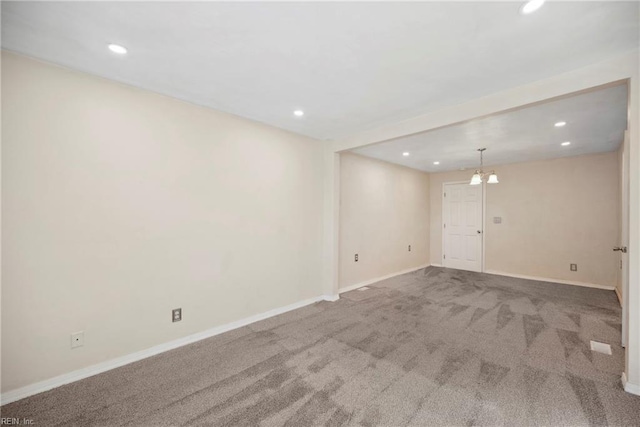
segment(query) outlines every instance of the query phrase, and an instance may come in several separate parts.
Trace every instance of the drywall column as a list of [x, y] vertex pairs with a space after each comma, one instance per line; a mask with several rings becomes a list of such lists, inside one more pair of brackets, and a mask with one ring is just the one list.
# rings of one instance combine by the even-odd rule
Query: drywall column
[[334, 301], [339, 298], [339, 215], [340, 185], [340, 154], [333, 151], [329, 143], [325, 148], [324, 155], [324, 206], [323, 253], [323, 291], [326, 300]]
[[629, 276], [628, 297], [622, 302], [628, 307], [628, 344], [626, 348], [626, 367], [625, 371], [627, 382], [625, 389], [635, 394], [640, 394], [640, 98], [640, 78], [637, 58], [633, 72], [629, 80], [629, 118], [628, 122], [629, 134], [629, 250]]

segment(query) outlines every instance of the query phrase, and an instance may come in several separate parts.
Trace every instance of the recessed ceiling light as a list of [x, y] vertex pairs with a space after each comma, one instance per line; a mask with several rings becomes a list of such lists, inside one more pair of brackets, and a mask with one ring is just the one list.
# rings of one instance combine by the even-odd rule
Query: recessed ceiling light
[[304, 111], [300, 110], [295, 110], [293, 113], [294, 115], [298, 117], [302, 117], [304, 115]]
[[109, 44], [108, 47], [112, 52], [123, 55], [124, 54], [126, 54], [128, 50], [123, 46], [116, 44]]
[[564, 141], [566, 142], [562, 142], [561, 145], [564, 146], [568, 146], [572, 143], [569, 141]]
[[530, 0], [523, 5], [520, 10], [521, 15], [522, 14], [529, 14], [537, 10], [544, 4], [545, 0]]
[[557, 122], [553, 125], [556, 127], [562, 127], [566, 125], [566, 122], [562, 121], [558, 122]]
[[408, 152], [403, 152], [402, 155], [405, 156], [405, 157], [410, 155], [410, 153]]
[[441, 163], [438, 161], [434, 161], [433, 163], [434, 165], [438, 165]]

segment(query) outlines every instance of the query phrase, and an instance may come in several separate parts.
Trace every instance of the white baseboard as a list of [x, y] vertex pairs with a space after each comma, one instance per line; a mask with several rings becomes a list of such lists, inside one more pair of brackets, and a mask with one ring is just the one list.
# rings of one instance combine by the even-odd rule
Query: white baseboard
[[485, 273], [504, 276], [524, 279], [547, 282], [563, 284], [578, 286], [601, 289], [606, 290], [613, 290], [616, 288], [614, 286], [595, 284], [583, 282], [565, 280], [561, 279], [556, 279], [541, 277], [523, 275], [503, 272], [492, 270], [486, 270]]
[[263, 320], [284, 313], [324, 300], [335, 301], [339, 296], [320, 296], [298, 302], [216, 327], [162, 344], [74, 371], [3, 393], [0, 399], [0, 404], [4, 405], [39, 393], [101, 373], [189, 344]]
[[616, 286], [614, 289], [621, 307], [622, 307], [623, 303], [622, 300], [622, 296], [620, 292]]
[[640, 385], [636, 384], [633, 384], [627, 381], [626, 373], [623, 372], [621, 378], [622, 384], [625, 391], [632, 394], [636, 395], [640, 395]]
[[425, 264], [420, 266], [414, 267], [377, 278], [371, 279], [352, 285], [339, 289], [339, 293], [342, 293], [351, 291], [377, 282], [397, 276], [408, 273], [416, 271], [430, 266], [432, 264]]
[[331, 302], [334, 302], [340, 299], [339, 294], [334, 294], [336, 295], [325, 295], [323, 296], [323, 300]]
[[442, 267], [444, 266], [440, 264], [432, 264], [434, 263], [430, 264], [430, 266], [437, 267], [443, 268]]

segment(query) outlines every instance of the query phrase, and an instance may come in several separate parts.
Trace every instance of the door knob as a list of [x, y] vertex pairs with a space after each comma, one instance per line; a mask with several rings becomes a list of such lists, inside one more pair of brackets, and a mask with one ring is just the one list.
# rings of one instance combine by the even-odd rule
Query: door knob
[[627, 247], [621, 246], [623, 247], [615, 247], [614, 246], [613, 251], [621, 251], [623, 253], [627, 253]]

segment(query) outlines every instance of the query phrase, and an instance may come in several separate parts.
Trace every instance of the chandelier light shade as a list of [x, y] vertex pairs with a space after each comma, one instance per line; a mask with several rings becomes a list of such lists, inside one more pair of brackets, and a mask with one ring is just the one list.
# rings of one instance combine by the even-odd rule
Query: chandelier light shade
[[487, 148], [481, 148], [481, 149], [476, 150], [480, 152], [480, 169], [475, 171], [473, 175], [469, 184], [472, 185], [480, 185], [484, 180], [485, 176], [488, 176], [487, 183], [490, 184], [495, 184], [499, 183], [497, 175], [494, 170], [488, 173], [483, 170], [483, 153]]

